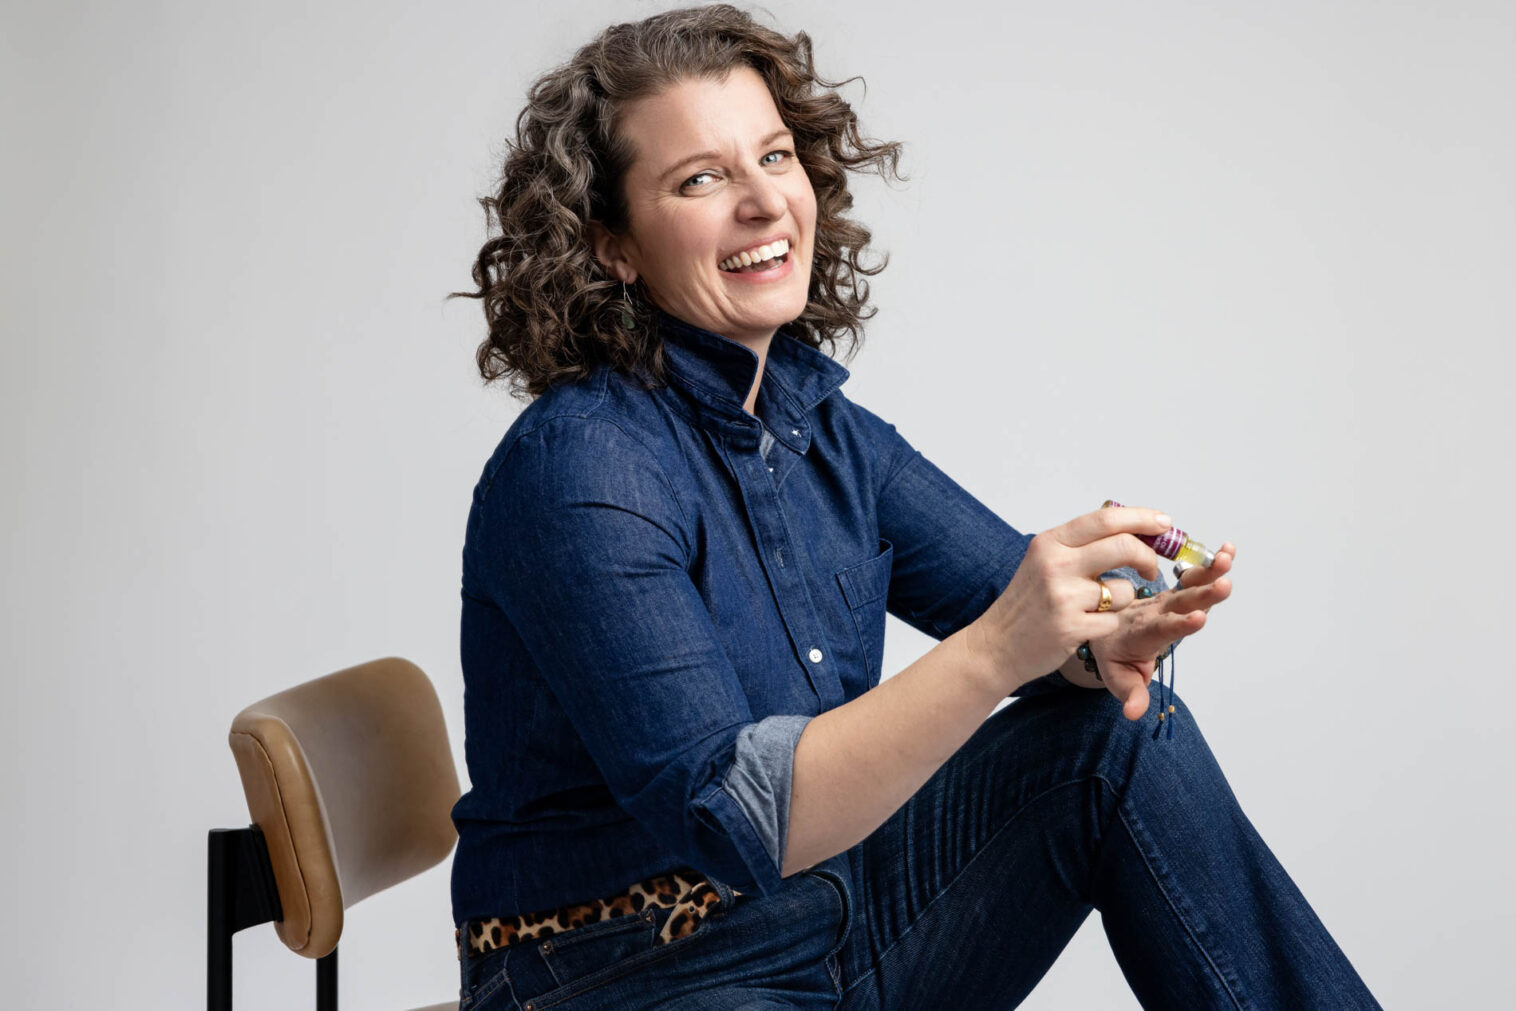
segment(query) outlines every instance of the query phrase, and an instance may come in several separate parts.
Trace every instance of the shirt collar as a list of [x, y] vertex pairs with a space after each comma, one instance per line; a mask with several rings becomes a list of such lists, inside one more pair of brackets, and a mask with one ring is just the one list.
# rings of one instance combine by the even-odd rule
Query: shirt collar
[[[654, 314], [663, 342], [664, 363], [671, 383], [695, 403], [702, 415], [725, 426], [753, 429], [753, 419], [743, 408], [757, 372], [759, 356], [745, 345], [682, 320], [654, 307]], [[850, 371], [824, 353], [779, 330], [771, 341], [764, 367], [764, 379], [755, 409], [760, 419], [779, 440], [802, 453], [809, 440], [808, 412], [844, 383]]]

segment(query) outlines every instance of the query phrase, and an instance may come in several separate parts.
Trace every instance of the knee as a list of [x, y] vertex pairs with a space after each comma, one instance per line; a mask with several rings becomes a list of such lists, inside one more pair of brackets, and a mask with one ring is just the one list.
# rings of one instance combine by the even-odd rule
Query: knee
[[1189, 720], [1192, 715], [1181, 697], [1175, 691], [1160, 687], [1156, 681], [1148, 686], [1149, 696], [1149, 702], [1148, 713], [1153, 714], [1176, 715]]
[[1224, 776], [1193, 712], [1175, 692], [1160, 694], [1155, 684], [1150, 690], [1150, 704], [1133, 739], [1148, 781], [1190, 795], [1201, 795], [1217, 784], [1225, 784]]
[[1148, 707], [1137, 721], [1127, 718], [1123, 700], [1104, 690], [1073, 689], [1050, 693], [1037, 699], [1047, 710], [1047, 719], [1057, 724], [1059, 738], [1068, 748], [1098, 756], [1099, 766], [1115, 782], [1123, 781], [1143, 750], [1162, 747], [1171, 750], [1182, 763], [1189, 761], [1185, 756], [1198, 749], [1202, 762], [1213, 762], [1194, 715], [1180, 695], [1160, 688], [1156, 681], [1148, 686]]
[[1125, 718], [1125, 702], [1108, 691], [1084, 691], [1079, 694], [1084, 697], [1072, 696], [1079, 701], [1097, 703], [1092, 707], [1097, 719], [1108, 720], [1113, 719], [1128, 725], [1141, 722], [1157, 723], [1161, 715], [1164, 721], [1176, 717], [1182, 721], [1192, 720], [1193, 716], [1181, 696], [1154, 681], [1147, 686], [1148, 704], [1143, 716], [1136, 721]]
[[1144, 751], [1156, 749], [1168, 752], [1166, 764], [1185, 766], [1193, 764], [1208, 768], [1215, 764], [1194, 714], [1180, 695], [1160, 688], [1155, 682], [1149, 686], [1148, 707], [1137, 720], [1128, 719], [1123, 701], [1106, 691], [1095, 705], [1086, 708], [1086, 723], [1092, 734], [1106, 738], [1105, 744], [1118, 766], [1129, 769]]

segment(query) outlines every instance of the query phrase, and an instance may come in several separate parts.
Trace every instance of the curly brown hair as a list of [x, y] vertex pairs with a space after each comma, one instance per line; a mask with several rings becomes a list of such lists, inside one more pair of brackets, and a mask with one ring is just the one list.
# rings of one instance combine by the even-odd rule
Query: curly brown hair
[[490, 332], [475, 355], [485, 382], [509, 375], [512, 396], [537, 397], [555, 384], [580, 379], [604, 362], [627, 374], [665, 382], [660, 341], [651, 325], [652, 309], [633, 287], [629, 300], [593, 255], [589, 223], [598, 220], [614, 233], [624, 232], [629, 218], [623, 183], [634, 152], [617, 127], [626, 106], [687, 78], [724, 79], [735, 67], [752, 67], [766, 83], [816, 195], [817, 222], [807, 306], [801, 316], [781, 329], [809, 346], [833, 351], [846, 334], [849, 361], [862, 342], [861, 322], [874, 316], [865, 279], [884, 270], [889, 257], [870, 267], [860, 262], [872, 232], [844, 215], [853, 205], [846, 172], [873, 171], [886, 180], [906, 178], [898, 171], [901, 144], [863, 138], [854, 111], [835, 89], [859, 77], [831, 83], [815, 75], [810, 36], [800, 31], [791, 38], [756, 23], [747, 13], [726, 4], [664, 12], [639, 22], [614, 25], [532, 85], [507, 150], [498, 192], [481, 200], [491, 237], [480, 249], [471, 273], [478, 290], [449, 295], [481, 299]]

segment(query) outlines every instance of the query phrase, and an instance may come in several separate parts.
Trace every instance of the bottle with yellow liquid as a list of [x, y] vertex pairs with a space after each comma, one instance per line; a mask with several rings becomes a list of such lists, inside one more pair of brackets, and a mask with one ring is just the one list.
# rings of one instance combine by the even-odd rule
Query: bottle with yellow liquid
[[[1149, 545], [1160, 556], [1177, 561], [1184, 567], [1195, 566], [1210, 566], [1215, 556], [1214, 552], [1175, 526], [1159, 536], [1136, 534], [1138, 539]], [[1120, 507], [1121, 503], [1108, 499], [1103, 503], [1102, 508], [1115, 506]]]
[[[1176, 527], [1172, 527], [1161, 535], [1135, 535], [1161, 556], [1175, 561], [1175, 578], [1179, 578], [1184, 570], [1196, 566], [1210, 566], [1214, 560], [1214, 552]], [[1155, 664], [1155, 671], [1159, 684], [1160, 703], [1157, 723], [1151, 736], [1156, 741], [1166, 724], [1168, 738], [1172, 739], [1176, 708], [1172, 701], [1172, 689], [1177, 641], [1159, 655]], [[1169, 664], [1169, 678], [1166, 687], [1163, 678], [1164, 659]], [[1101, 508], [1120, 507], [1121, 503], [1106, 499]], [[1090, 644], [1086, 643], [1081, 649], [1088, 650]]]

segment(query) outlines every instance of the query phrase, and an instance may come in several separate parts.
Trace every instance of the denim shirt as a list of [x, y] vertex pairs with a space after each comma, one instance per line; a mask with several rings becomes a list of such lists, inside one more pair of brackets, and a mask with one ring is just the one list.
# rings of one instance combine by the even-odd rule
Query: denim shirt
[[[646, 877], [688, 865], [743, 892], [769, 894], [781, 881], [795, 744], [809, 719], [861, 695], [880, 682], [886, 611], [938, 640], [976, 620], [1009, 583], [1030, 542], [915, 450], [891, 425], [841, 394], [846, 368], [781, 331], [771, 342], [753, 416], [743, 409], [759, 365], [753, 350], [715, 333], [659, 315], [668, 384], [652, 389], [608, 366], [538, 396], [512, 424], [486, 465], [474, 492], [463, 554], [461, 643], [469, 788], [451, 812], [460, 837], [451, 874], [454, 921], [539, 911], [611, 895]], [[1056, 672], [1015, 692], [1025, 694], [1069, 685]]]

